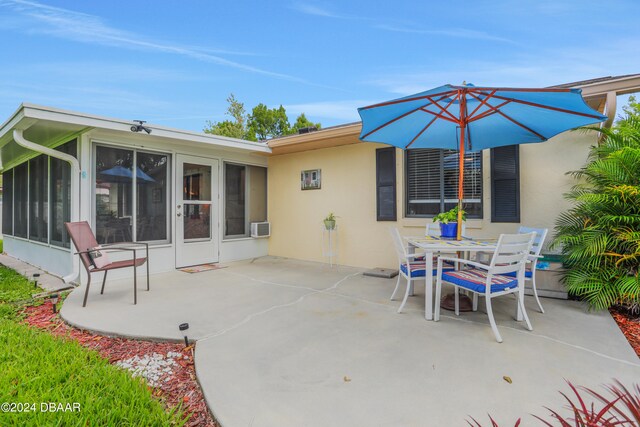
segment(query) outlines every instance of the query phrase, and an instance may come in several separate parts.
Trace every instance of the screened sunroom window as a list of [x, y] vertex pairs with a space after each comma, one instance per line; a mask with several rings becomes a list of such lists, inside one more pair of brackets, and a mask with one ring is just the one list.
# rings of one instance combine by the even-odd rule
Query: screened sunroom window
[[96, 146], [96, 175], [95, 186], [96, 236], [99, 243], [142, 241], [164, 242], [169, 240], [168, 212], [169, 208], [169, 158], [168, 154], [152, 153], [106, 146]]
[[250, 222], [265, 222], [267, 218], [267, 169], [263, 167], [225, 163], [224, 168], [224, 232], [225, 238], [246, 237], [250, 235]]
[[46, 243], [48, 240], [48, 156], [40, 155], [29, 161], [29, 239], [32, 240]]
[[27, 238], [28, 222], [28, 162], [25, 162], [14, 168], [14, 236], [18, 237]]
[[[52, 157], [40, 155], [11, 169], [3, 173], [3, 191], [4, 195], [2, 228], [3, 234], [18, 237], [62, 247], [69, 247], [69, 239], [63, 223], [71, 220], [71, 168], [67, 162]], [[77, 157], [77, 142], [75, 139], [58, 146], [55, 150]]]
[[[50, 242], [52, 245], [69, 248], [70, 246], [70, 239], [63, 223], [71, 221], [71, 168], [68, 162], [51, 157], [50, 160], [50, 185], [49, 189], [50, 193]], [[77, 145], [75, 139], [56, 148], [57, 151], [77, 157]]]
[[13, 235], [13, 174], [13, 169], [2, 173], [3, 184], [2, 207], [2, 233], [5, 235]]
[[[407, 150], [406, 159], [406, 175], [407, 193], [406, 216], [411, 217], [430, 217], [453, 208], [457, 205], [458, 192], [459, 160], [458, 152], [454, 150], [424, 149]], [[482, 218], [482, 152], [467, 152], [465, 156], [464, 188], [463, 206], [469, 218]]]
[[169, 207], [168, 200], [169, 192], [168, 155], [137, 152], [137, 178], [136, 233], [138, 241], [159, 241], [168, 240], [168, 211]]

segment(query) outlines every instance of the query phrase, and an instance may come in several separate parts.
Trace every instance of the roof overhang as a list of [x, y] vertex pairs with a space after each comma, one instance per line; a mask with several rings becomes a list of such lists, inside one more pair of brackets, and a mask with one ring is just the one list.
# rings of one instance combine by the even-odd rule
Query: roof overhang
[[[13, 129], [22, 130], [26, 139], [46, 146], [53, 147], [69, 140], [82, 133], [95, 129], [124, 133], [132, 136], [131, 127], [133, 123], [127, 120], [104, 117], [27, 103], [23, 103], [10, 118], [0, 126], [0, 158], [2, 162], [2, 167], [6, 168], [36, 154], [17, 145], [13, 139]], [[148, 137], [187, 144], [195, 144], [202, 147], [215, 148], [234, 151], [268, 154], [272, 151], [266, 144], [241, 140], [232, 138], [164, 127], [151, 124], [144, 124], [153, 131]], [[135, 134], [139, 138], [147, 136]]]
[[[286, 154], [324, 148], [336, 147], [344, 145], [361, 143], [359, 137], [361, 130], [361, 122], [323, 129], [309, 133], [278, 138], [270, 140], [268, 144], [272, 151], [272, 155]], [[605, 125], [610, 125], [615, 114], [615, 96], [636, 92], [640, 91], [640, 74], [624, 76], [603, 78], [563, 85], [553, 87], [566, 87], [582, 89], [582, 95], [588, 105], [603, 114], [608, 113], [610, 118]]]
[[338, 126], [304, 134], [287, 136], [270, 140], [268, 144], [272, 151], [272, 155], [284, 154], [318, 149], [353, 144], [361, 142], [358, 138], [361, 128], [361, 123], [357, 122], [349, 124]]

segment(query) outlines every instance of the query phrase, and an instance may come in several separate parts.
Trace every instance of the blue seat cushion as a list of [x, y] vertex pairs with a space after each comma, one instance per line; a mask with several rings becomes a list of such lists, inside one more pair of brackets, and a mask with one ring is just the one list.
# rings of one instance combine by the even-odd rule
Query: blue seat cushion
[[[516, 277], [517, 277], [517, 272], [512, 272], [508, 273], [502, 274], [503, 276]], [[525, 278], [532, 278], [532, 271], [530, 270], [525, 270]]]
[[[484, 293], [486, 288], [487, 272], [479, 269], [468, 269], [464, 270], [447, 272], [442, 274], [442, 280], [475, 292]], [[504, 275], [493, 275], [491, 283], [491, 292], [499, 292], [508, 289], [517, 287], [518, 285], [517, 279], [510, 278]]]
[[[417, 262], [415, 263], [411, 263], [410, 266], [411, 273], [410, 277], [424, 277], [426, 272], [425, 263], [423, 262]], [[433, 276], [437, 275], [437, 260], [434, 259], [433, 266], [432, 274]], [[401, 264], [400, 267], [401, 271], [406, 275], [408, 275], [407, 268], [406, 264]], [[450, 267], [445, 263], [443, 266], [443, 271], [454, 271], [454, 267]]]

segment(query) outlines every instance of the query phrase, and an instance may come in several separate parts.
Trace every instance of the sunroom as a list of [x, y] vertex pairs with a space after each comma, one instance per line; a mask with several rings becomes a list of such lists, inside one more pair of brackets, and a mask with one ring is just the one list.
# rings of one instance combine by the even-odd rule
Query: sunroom
[[152, 273], [201, 264], [257, 257], [267, 255], [267, 236], [251, 236], [251, 224], [267, 222], [267, 154], [271, 151], [265, 145], [216, 136], [145, 125], [148, 133], [130, 121], [100, 117], [28, 104], [23, 104], [0, 129], [0, 154], [3, 182], [2, 230], [5, 252], [70, 281], [77, 280], [80, 270], [64, 226], [67, 221], [88, 221], [99, 243], [128, 242], [144, 242], [150, 245], [150, 268]]

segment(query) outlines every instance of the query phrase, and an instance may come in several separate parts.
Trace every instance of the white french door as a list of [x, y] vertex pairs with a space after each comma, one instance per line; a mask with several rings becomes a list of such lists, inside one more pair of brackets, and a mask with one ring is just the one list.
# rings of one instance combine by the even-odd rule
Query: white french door
[[178, 154], [177, 158], [176, 183], [176, 207], [175, 211], [176, 219], [176, 268], [215, 262], [218, 261], [219, 230], [218, 223], [219, 202], [218, 195], [218, 160]]

